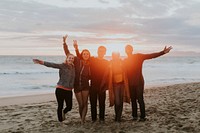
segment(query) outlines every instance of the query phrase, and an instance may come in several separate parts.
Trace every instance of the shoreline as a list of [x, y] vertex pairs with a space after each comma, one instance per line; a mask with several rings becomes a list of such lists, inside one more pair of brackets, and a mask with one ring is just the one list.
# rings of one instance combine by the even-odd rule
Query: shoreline
[[[165, 132], [198, 133], [200, 130], [200, 86], [200, 82], [196, 82], [194, 83], [189, 83], [177, 84], [168, 86], [160, 87], [153, 87], [150, 89], [145, 89], [144, 94], [144, 98], [147, 118], [146, 122], [132, 121], [131, 113], [132, 114], [131, 104], [124, 103], [123, 111], [122, 116], [122, 122], [118, 123], [114, 122], [114, 107], [109, 107], [109, 103], [108, 96], [106, 99], [105, 120], [104, 124], [97, 121], [94, 124], [91, 120], [90, 105], [88, 102], [88, 111], [86, 117], [86, 123], [83, 125], [80, 124], [80, 118], [78, 110], [78, 104], [74, 96], [73, 101], [73, 107], [71, 111], [66, 114], [66, 119], [63, 123], [58, 122], [57, 117], [57, 105], [56, 100], [54, 94], [38, 95], [18, 97], [19, 99], [16, 96], [14, 99], [10, 98], [3, 99], [5, 104], [11, 99], [12, 103], [18, 101], [16, 100], [22, 99], [18, 104], [10, 105], [0, 106], [0, 132], [61, 132], [80, 133], [95, 132], [104, 133], [102, 132], [112, 133], [116, 132], [117, 133], [129, 133], [133, 132], [138, 133], [149, 132], [158, 133]], [[140, 114], [138, 108], [138, 116]], [[0, 103], [2, 100], [0, 98]]]
[[54, 93], [50, 93], [46, 94], [39, 94], [20, 96], [4, 97], [0, 98], [0, 106], [18, 105], [25, 104], [31, 104], [43, 102], [55, 101], [56, 100], [55, 95]]
[[[43, 102], [54, 101], [56, 100], [55, 93], [53, 90], [52, 93], [48, 92], [49, 93], [43, 93], [45, 92], [34, 94], [28, 94], [17, 96], [18, 95], [14, 96], [6, 96], [0, 97], [0, 106], [16, 105], [21, 104], [25, 104], [38, 103]], [[176, 84], [171, 83], [167, 83], [160, 85], [162, 84], [152, 85], [145, 85], [145, 90], [157, 88], [170, 86], [177, 85], [185, 84], [200, 83], [198, 82], [187, 82], [189, 83], [185, 82], [187, 83], [174, 83]], [[73, 91], [73, 97], [75, 100], [75, 96]]]

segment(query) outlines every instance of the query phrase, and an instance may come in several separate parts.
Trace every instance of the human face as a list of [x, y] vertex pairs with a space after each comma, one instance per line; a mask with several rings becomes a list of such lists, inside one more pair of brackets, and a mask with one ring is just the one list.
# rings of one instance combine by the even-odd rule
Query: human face
[[103, 48], [99, 48], [97, 54], [98, 52], [98, 57], [101, 58], [103, 58], [106, 52], [107, 51]]
[[74, 60], [74, 56], [72, 55], [68, 55], [66, 59], [66, 63], [71, 64], [73, 64]]
[[119, 60], [120, 58], [120, 53], [118, 52], [113, 52], [112, 55], [112, 60]]
[[83, 51], [82, 56], [83, 60], [88, 60], [90, 56], [90, 53], [87, 51]]
[[131, 55], [133, 51], [133, 47], [131, 45], [127, 45], [125, 48], [125, 51], [127, 55]]

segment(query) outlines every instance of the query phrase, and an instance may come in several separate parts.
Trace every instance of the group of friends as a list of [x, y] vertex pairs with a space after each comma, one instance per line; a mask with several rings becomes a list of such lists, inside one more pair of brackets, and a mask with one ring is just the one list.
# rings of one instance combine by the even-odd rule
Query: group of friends
[[[130, 45], [126, 45], [125, 50], [127, 56], [123, 61], [120, 57], [120, 53], [116, 52], [112, 52], [112, 59], [109, 61], [104, 58], [106, 53], [106, 47], [102, 46], [98, 46], [97, 57], [90, 56], [90, 50], [84, 49], [80, 54], [78, 47], [77, 41], [74, 39], [73, 44], [76, 54], [76, 56], [70, 53], [66, 42], [68, 37], [67, 35], [63, 37], [63, 47], [66, 57], [65, 62], [60, 64], [48, 62], [41, 60], [37, 59], [33, 59], [34, 63], [43, 65], [49, 67], [59, 69], [59, 80], [56, 87], [55, 93], [58, 105], [57, 112], [57, 116], [59, 121], [61, 122], [65, 120], [65, 114], [71, 110], [73, 102], [72, 101], [73, 94], [72, 92], [73, 88], [79, 107], [79, 112], [82, 124], [84, 124], [88, 108], [88, 99], [89, 97], [91, 108], [91, 117], [93, 122], [97, 121], [97, 101], [99, 104], [99, 121], [105, 121], [105, 110], [106, 90], [108, 90], [110, 106], [114, 106], [115, 114], [115, 122], [121, 122], [121, 118], [123, 109], [123, 102], [131, 103], [132, 107], [132, 119], [134, 120], [145, 121], [146, 119], [145, 106], [143, 94], [144, 90], [144, 80], [142, 72], [142, 66], [144, 61], [149, 59], [156, 58], [165, 54], [169, 52], [173, 47], [166, 47], [161, 51], [156, 53], [146, 54], [133, 54], [133, 47]], [[138, 105], [139, 103], [140, 115], [138, 117]], [[66, 104], [66, 106], [63, 110], [64, 100]]]

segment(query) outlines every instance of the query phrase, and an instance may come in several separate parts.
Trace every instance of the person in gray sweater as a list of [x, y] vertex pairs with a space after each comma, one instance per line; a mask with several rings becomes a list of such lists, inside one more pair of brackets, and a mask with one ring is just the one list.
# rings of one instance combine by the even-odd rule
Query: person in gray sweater
[[[75, 68], [73, 63], [74, 61], [74, 55], [70, 54], [68, 54], [64, 63], [60, 64], [53, 63], [44, 61], [43, 60], [33, 59], [33, 62], [36, 64], [45, 65], [43, 66], [59, 69], [59, 76], [60, 78], [57, 84], [55, 93], [58, 105], [57, 112], [57, 116], [59, 121], [62, 122], [64, 119], [65, 121], [65, 114], [72, 109], [72, 95], [73, 97], [72, 89], [74, 88], [75, 74]], [[64, 100], [66, 103], [66, 107], [63, 111], [63, 106]]]

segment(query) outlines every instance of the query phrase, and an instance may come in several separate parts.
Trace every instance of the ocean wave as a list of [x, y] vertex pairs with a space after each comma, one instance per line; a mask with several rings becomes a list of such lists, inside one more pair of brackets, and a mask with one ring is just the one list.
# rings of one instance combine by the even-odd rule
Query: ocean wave
[[25, 90], [46, 90], [47, 89], [48, 90], [50, 88], [55, 88], [56, 85], [42, 85], [40, 86], [36, 86], [28, 87], [24, 87]]
[[164, 78], [159, 79], [149, 80], [147, 79], [148, 82], [172, 82], [181, 81], [185, 82], [186, 81], [200, 81], [200, 78], [191, 78], [185, 77], [187, 78], [168, 78], [162, 79]]
[[23, 75], [36, 74], [45, 74], [58, 73], [56, 72], [0, 72], [0, 75]]

